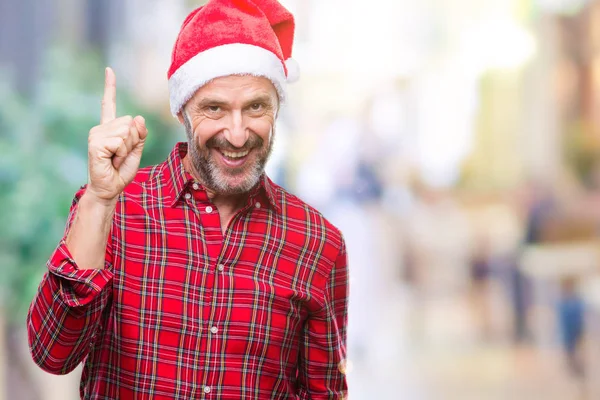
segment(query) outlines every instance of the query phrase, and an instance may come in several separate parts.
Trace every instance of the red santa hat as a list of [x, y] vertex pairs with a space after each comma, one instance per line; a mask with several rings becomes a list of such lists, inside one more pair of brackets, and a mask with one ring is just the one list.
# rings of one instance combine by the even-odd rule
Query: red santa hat
[[173, 49], [171, 64], [168, 74], [171, 112], [175, 116], [200, 87], [218, 77], [233, 75], [250, 75], [266, 77], [273, 83], [282, 102], [285, 97], [286, 83], [297, 79], [298, 75], [297, 67], [291, 58], [295, 24], [292, 14], [276, 0], [210, 0], [207, 4], [196, 9], [185, 19]]

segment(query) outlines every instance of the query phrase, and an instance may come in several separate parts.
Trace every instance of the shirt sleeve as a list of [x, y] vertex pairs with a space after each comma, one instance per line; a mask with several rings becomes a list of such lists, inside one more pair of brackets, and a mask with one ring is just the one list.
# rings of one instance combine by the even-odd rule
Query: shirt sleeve
[[66, 374], [73, 370], [86, 356], [92, 343], [103, 311], [109, 301], [110, 293], [109, 287], [112, 281], [112, 248], [109, 236], [105, 259], [105, 268], [101, 270], [94, 269], [79, 270], [66, 245], [65, 239], [75, 218], [79, 201], [85, 190], [83, 186], [76, 194], [71, 207], [63, 239], [59, 243], [47, 263], [47, 271], [30, 306], [27, 316], [27, 328], [30, 352], [35, 362], [45, 371], [56, 374]]
[[333, 267], [330, 272], [325, 289], [325, 304], [319, 311], [311, 314], [305, 323], [299, 360], [298, 379], [298, 398], [303, 400], [338, 399], [345, 399], [347, 395], [346, 362], [346, 336], [349, 287], [348, 282], [349, 276], [347, 264], [347, 256], [344, 241]]

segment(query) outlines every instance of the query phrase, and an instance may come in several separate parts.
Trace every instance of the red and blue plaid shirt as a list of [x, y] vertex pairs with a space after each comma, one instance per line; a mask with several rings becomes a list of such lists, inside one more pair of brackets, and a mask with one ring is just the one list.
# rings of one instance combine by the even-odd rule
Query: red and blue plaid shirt
[[[265, 176], [249, 196], [246, 206], [233, 217], [226, 233], [222, 233], [218, 211], [201, 186], [184, 170], [182, 159], [188, 149], [185, 143], [179, 143], [164, 163], [142, 169], [119, 198], [107, 247], [105, 268], [101, 270], [79, 270], [62, 239], [48, 262], [48, 269], [30, 308], [27, 321], [30, 350], [36, 363], [50, 373], [65, 374], [84, 361], [80, 392], [84, 399], [343, 399], [347, 392], [345, 373], [348, 277], [345, 245], [340, 232], [312, 208], [273, 183]], [[83, 187], [75, 196], [67, 225], [66, 233], [74, 218]]]

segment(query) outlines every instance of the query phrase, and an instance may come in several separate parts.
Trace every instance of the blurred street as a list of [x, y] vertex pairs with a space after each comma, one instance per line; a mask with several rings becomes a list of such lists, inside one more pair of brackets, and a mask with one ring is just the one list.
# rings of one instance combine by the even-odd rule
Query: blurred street
[[[266, 172], [275, 182], [313, 206], [342, 231], [347, 245], [351, 273], [347, 365], [350, 400], [591, 400], [600, 399], [600, 261], [600, 0], [281, 0], [296, 16], [295, 58], [300, 65], [301, 79], [289, 87], [289, 100], [278, 115], [273, 153]], [[175, 142], [185, 140], [184, 128], [169, 114], [167, 72], [172, 46], [184, 16], [205, 0], [0, 0], [0, 259], [0, 400], [77, 400], [81, 367], [67, 376], [52, 376], [37, 368], [28, 351], [24, 320], [51, 253], [62, 236], [72, 195], [87, 179], [87, 132], [98, 123], [105, 65], [113, 66], [117, 76], [118, 115], [143, 115], [150, 130], [141, 165], [162, 163]]]

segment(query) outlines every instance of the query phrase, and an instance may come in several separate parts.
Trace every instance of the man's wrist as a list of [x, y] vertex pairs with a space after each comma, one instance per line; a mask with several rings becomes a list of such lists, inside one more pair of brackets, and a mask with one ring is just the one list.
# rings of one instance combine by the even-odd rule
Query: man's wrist
[[109, 201], [105, 199], [101, 199], [86, 191], [79, 200], [75, 217], [65, 241], [67, 247], [71, 253], [74, 259], [78, 269], [103, 269], [107, 237], [109, 233], [116, 207], [117, 199]]
[[95, 194], [92, 190], [88, 188], [83, 195], [79, 201], [80, 206], [88, 207], [100, 210], [105, 210], [112, 211], [116, 206], [118, 200], [118, 196], [110, 199], [103, 198]]

